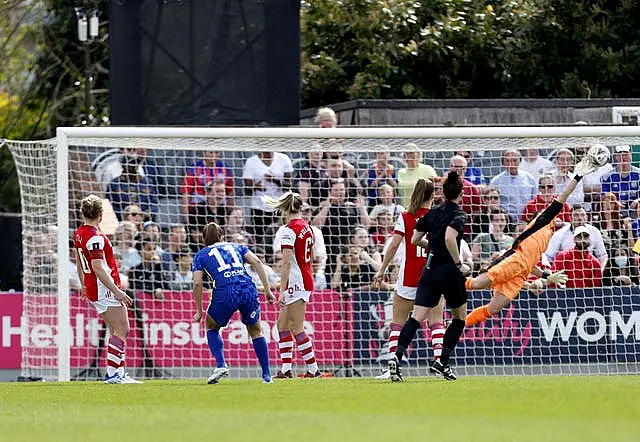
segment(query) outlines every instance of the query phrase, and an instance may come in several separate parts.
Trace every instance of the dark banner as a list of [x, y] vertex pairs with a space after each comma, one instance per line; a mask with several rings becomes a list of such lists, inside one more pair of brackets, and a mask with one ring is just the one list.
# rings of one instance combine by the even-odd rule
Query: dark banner
[[112, 0], [109, 8], [110, 40], [110, 68], [111, 120], [113, 125], [291, 125], [299, 123], [300, 91], [300, 41], [299, 20], [300, 2], [295, 0], [202, 0], [161, 2], [153, 0], [135, 0], [124, 2]]
[[[640, 358], [640, 288], [615, 287], [611, 288], [574, 290], [548, 290], [539, 299], [525, 292], [505, 310], [495, 317], [478, 326], [466, 328], [455, 354], [456, 364], [483, 365], [543, 365], [565, 363], [608, 363], [621, 362], [636, 363]], [[368, 364], [386, 360], [388, 329], [392, 313], [391, 297], [388, 292], [364, 292], [354, 294], [354, 350], [355, 364]], [[432, 359], [429, 331], [425, 326], [419, 333], [410, 350], [409, 364]], [[473, 292], [469, 304], [470, 309], [488, 302], [490, 298], [490, 292]]]

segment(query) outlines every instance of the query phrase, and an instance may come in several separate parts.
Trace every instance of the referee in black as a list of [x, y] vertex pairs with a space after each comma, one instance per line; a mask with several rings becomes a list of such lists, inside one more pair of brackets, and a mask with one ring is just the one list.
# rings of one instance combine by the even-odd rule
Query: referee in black
[[[459, 206], [463, 193], [463, 180], [456, 172], [451, 171], [442, 186], [446, 202], [432, 209], [416, 223], [412, 244], [428, 249], [427, 261], [419, 282], [412, 314], [401, 330], [395, 357], [388, 362], [392, 381], [398, 382], [403, 380], [400, 364], [404, 354], [424, 320], [432, 322], [442, 321], [442, 318], [430, 318], [431, 310], [437, 306], [443, 295], [452, 312], [453, 319], [445, 333], [440, 361], [434, 361], [430, 368], [431, 372], [439, 375], [448, 380], [457, 380], [449, 365], [449, 360], [464, 329], [467, 310], [467, 295], [464, 282], [466, 276], [470, 271], [469, 267], [462, 263], [459, 255], [460, 243], [464, 231], [467, 215]], [[429, 240], [424, 239], [427, 234]]]

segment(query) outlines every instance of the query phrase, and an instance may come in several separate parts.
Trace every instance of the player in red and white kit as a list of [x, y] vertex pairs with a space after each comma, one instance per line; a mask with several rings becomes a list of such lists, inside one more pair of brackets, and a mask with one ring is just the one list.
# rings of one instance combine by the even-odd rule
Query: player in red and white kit
[[279, 349], [282, 365], [275, 378], [292, 378], [292, 357], [294, 341], [307, 366], [307, 371], [304, 377], [317, 377], [321, 376], [315, 357], [311, 339], [304, 330], [303, 323], [307, 304], [314, 287], [312, 268], [313, 259], [314, 237], [311, 227], [300, 215], [302, 200], [299, 194], [289, 191], [276, 200], [269, 201], [269, 206], [279, 211], [284, 219], [285, 226], [282, 230], [280, 243], [275, 246], [281, 249], [283, 266], [281, 276], [279, 303], [281, 308], [277, 323], [279, 338]]
[[[429, 211], [433, 200], [434, 186], [431, 181], [420, 178], [415, 184], [408, 209], [400, 214], [395, 225], [391, 241], [385, 253], [380, 269], [374, 277], [374, 284], [379, 285], [382, 281], [389, 265], [398, 252], [401, 261], [393, 301], [393, 317], [390, 325], [389, 346], [389, 355], [394, 355], [396, 350], [400, 332], [409, 315], [413, 308], [419, 279], [426, 262], [426, 247], [415, 246], [410, 242], [416, 222]], [[445, 328], [442, 318], [442, 303], [439, 308], [433, 309], [433, 314], [428, 320], [431, 336], [434, 358], [438, 361], [442, 350], [443, 339]], [[386, 370], [375, 379], [390, 379], [390, 372]]]
[[108, 237], [100, 231], [99, 224], [102, 219], [102, 202], [100, 198], [94, 195], [90, 195], [81, 201], [81, 210], [86, 222], [76, 230], [73, 238], [77, 256], [76, 262], [79, 277], [82, 282], [84, 295], [95, 308], [109, 328], [110, 336], [107, 351], [107, 370], [104, 380], [105, 384], [142, 383], [129, 377], [124, 370], [125, 353], [124, 346], [129, 330], [127, 307], [132, 305], [132, 299], [123, 291], [119, 287], [120, 282], [118, 269], [112, 246]]

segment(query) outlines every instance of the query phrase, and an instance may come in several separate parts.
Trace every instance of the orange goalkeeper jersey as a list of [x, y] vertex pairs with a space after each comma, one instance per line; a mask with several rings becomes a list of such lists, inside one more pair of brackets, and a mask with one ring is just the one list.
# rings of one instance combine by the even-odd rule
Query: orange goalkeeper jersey
[[539, 262], [540, 258], [547, 248], [553, 232], [552, 224], [554, 220], [562, 210], [564, 206], [555, 199], [540, 215], [529, 223], [527, 227], [518, 237], [514, 242], [509, 250], [491, 263], [491, 267], [517, 252], [519, 256], [530, 270]]

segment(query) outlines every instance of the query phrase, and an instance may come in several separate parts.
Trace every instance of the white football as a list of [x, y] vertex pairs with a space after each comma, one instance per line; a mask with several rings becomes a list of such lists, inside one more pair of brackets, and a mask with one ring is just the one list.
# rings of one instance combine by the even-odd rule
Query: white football
[[588, 150], [587, 155], [591, 162], [596, 166], [601, 167], [605, 165], [609, 162], [610, 158], [610, 153], [609, 149], [605, 146], [601, 144], [595, 144]]

